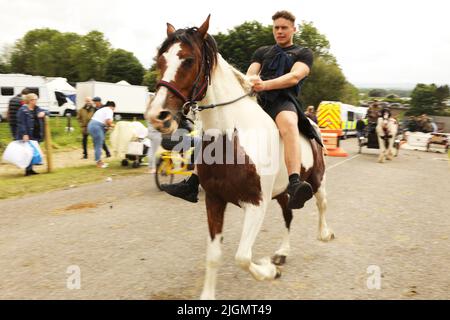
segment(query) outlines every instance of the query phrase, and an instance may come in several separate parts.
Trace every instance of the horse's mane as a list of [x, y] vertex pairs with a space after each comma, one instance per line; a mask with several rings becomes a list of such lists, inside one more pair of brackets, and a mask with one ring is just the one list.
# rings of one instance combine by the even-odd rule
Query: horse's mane
[[217, 63], [217, 59], [218, 49], [215, 39], [211, 35], [207, 34], [203, 42], [198, 33], [198, 28], [194, 27], [193, 28], [179, 29], [173, 33], [169, 35], [159, 48], [158, 52], [158, 56], [159, 56], [166, 52], [171, 45], [177, 42], [181, 42], [188, 45], [192, 48], [197, 47], [204, 56], [205, 69], [205, 73], [211, 80], [211, 72], [215, 67]]
[[251, 83], [250, 82], [247, 76], [242, 73], [237, 69], [231, 65], [229, 63], [229, 66], [233, 74], [236, 78], [241, 86], [246, 92], [250, 92], [252, 89]]

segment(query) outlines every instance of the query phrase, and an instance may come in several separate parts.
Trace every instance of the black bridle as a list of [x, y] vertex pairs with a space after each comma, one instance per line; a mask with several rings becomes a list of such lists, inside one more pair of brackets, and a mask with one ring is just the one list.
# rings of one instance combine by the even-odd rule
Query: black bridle
[[[162, 86], [166, 88], [183, 101], [182, 114], [186, 117], [189, 113], [191, 111], [195, 113], [200, 111], [230, 104], [234, 103], [248, 96], [253, 95], [253, 91], [237, 98], [233, 100], [227, 102], [216, 104], [211, 104], [202, 106], [198, 106], [197, 102], [202, 100], [206, 95], [208, 83], [209, 85], [211, 80], [210, 74], [211, 72], [211, 62], [207, 60], [205, 52], [206, 48], [204, 44], [202, 47], [202, 59], [199, 72], [198, 73], [189, 97], [187, 97], [173, 84], [164, 80], [160, 80], [156, 85], [157, 89]], [[203, 71], [203, 79], [200, 79], [202, 74]]]
[[[201, 101], [205, 96], [207, 91], [207, 87], [210, 82], [210, 67], [211, 63], [205, 58], [206, 56], [205, 52], [206, 48], [203, 43], [202, 50], [202, 58], [199, 71], [194, 82], [193, 81], [193, 86], [189, 97], [187, 97], [173, 84], [164, 80], [160, 80], [156, 85], [157, 90], [161, 86], [165, 87], [183, 101], [182, 111], [183, 115], [187, 115], [192, 107], [197, 105], [197, 101]], [[203, 72], [203, 78], [201, 77]]]

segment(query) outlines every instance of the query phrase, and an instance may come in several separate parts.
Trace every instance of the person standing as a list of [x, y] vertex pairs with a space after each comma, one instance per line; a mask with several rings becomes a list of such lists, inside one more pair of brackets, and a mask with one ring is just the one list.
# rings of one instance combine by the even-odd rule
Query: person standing
[[[102, 101], [100, 97], [97, 96], [92, 99], [94, 103], [96, 110], [98, 110], [104, 107], [101, 102]], [[111, 157], [110, 151], [109, 150], [106, 144], [106, 139], [105, 139], [102, 147], [106, 154], [106, 155], [107, 158]]]
[[147, 153], [148, 159], [148, 173], [152, 174], [156, 173], [156, 152], [160, 145], [161, 145], [162, 137], [161, 133], [155, 129], [149, 121], [147, 121], [148, 133], [148, 139], [149, 137], [151, 143]]
[[108, 101], [103, 108], [98, 109], [94, 114], [88, 124], [88, 133], [92, 136], [94, 144], [95, 155], [95, 159], [98, 168], [106, 168], [108, 165], [101, 160], [101, 151], [105, 141], [105, 132], [110, 128], [114, 127], [113, 118], [114, 114], [115, 104], [113, 101]]
[[306, 109], [305, 115], [315, 123], [317, 124], [318, 123], [317, 116], [316, 117], [314, 106], [308, 106], [307, 111]]
[[89, 122], [94, 114], [96, 110], [93, 103], [92, 99], [90, 97], [86, 97], [85, 101], [85, 105], [79, 111], [77, 115], [77, 118], [79, 122], [82, 133], [83, 160], [88, 158], [88, 153], [87, 149], [88, 139], [89, 134], [87, 128]]
[[17, 131], [17, 113], [19, 110], [25, 103], [23, 99], [23, 96], [29, 94], [30, 92], [28, 88], [24, 88], [21, 92], [21, 93], [12, 98], [9, 102], [8, 107], [7, 114], [7, 118], [10, 128], [13, 139], [16, 139]]
[[[44, 118], [47, 112], [43, 109], [38, 106], [37, 105], [38, 96], [34, 93], [30, 93], [26, 95], [25, 94], [24, 99], [25, 105], [22, 106], [17, 113], [17, 131], [15, 139], [20, 140], [27, 142], [33, 140], [40, 142], [44, 141]], [[39, 174], [33, 170], [33, 166], [31, 163], [25, 170], [25, 176]]]
[[356, 125], [356, 130], [357, 138], [364, 137], [364, 131], [366, 127], [366, 124], [362, 118], [358, 118]]

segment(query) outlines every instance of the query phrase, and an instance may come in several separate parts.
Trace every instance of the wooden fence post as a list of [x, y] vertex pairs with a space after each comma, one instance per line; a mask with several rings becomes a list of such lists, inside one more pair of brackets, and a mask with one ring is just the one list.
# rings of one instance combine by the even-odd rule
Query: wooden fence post
[[50, 120], [49, 116], [46, 116], [45, 119], [44, 123], [45, 131], [45, 144], [47, 163], [47, 173], [51, 173], [53, 169], [52, 148], [52, 140], [50, 126]]

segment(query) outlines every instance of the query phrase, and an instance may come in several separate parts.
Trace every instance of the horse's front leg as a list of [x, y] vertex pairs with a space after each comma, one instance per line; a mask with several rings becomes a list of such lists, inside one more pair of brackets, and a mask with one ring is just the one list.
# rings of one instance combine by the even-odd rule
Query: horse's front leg
[[387, 157], [386, 155], [387, 160], [393, 160], [394, 153], [394, 149], [395, 137], [393, 134], [391, 138], [389, 138], [389, 143], [387, 153]]
[[215, 299], [215, 291], [217, 279], [217, 273], [220, 266], [222, 253], [221, 249], [222, 239], [223, 239], [222, 232], [224, 218], [224, 214], [226, 206], [225, 202], [206, 193], [205, 203], [206, 202], [208, 225], [210, 234], [208, 240], [206, 259], [206, 271], [203, 290], [200, 298], [203, 300], [211, 300]]
[[263, 258], [257, 263], [252, 262], [252, 248], [263, 222], [267, 204], [260, 203], [262, 204], [258, 206], [247, 204], [242, 205], [245, 211], [244, 225], [238, 250], [235, 257], [237, 264], [242, 268], [250, 272], [255, 279], [260, 280], [272, 280], [281, 275], [280, 271], [271, 261], [269, 257]]
[[378, 139], [379, 145], [380, 154], [377, 162], [384, 163], [386, 154], [386, 150], [384, 136], [382, 136], [378, 135]]

